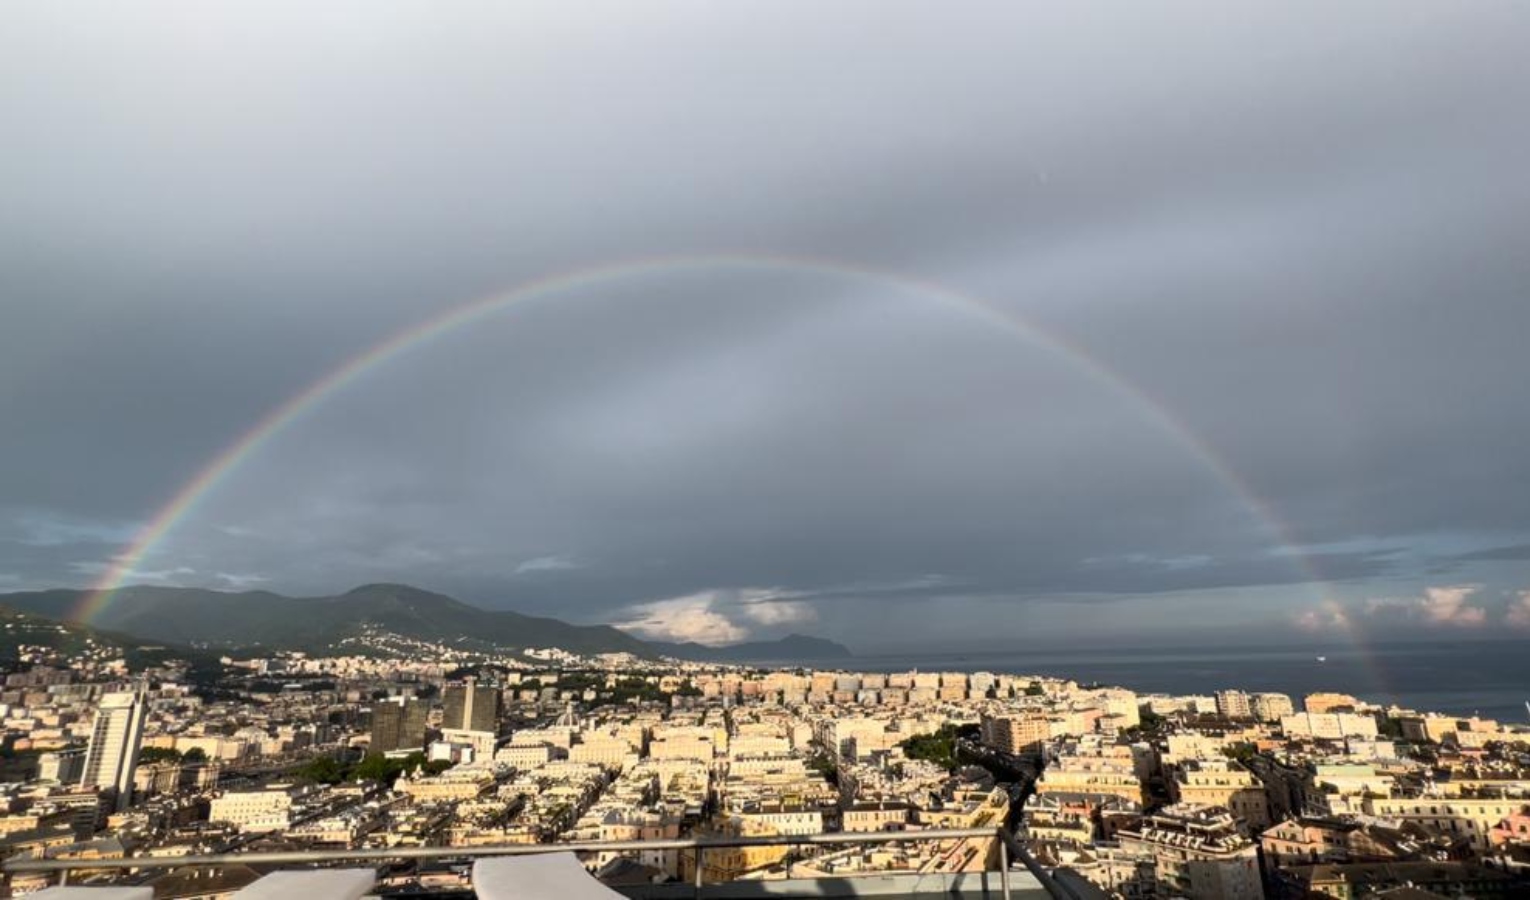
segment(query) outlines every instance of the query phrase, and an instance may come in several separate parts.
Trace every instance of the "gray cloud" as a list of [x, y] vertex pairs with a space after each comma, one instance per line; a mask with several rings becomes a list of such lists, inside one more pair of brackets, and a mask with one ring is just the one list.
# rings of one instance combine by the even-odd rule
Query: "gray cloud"
[[[689, 4], [461, 6], [451, 17], [406, 5], [144, 4], [81, 16], [45, 3], [13, 8], [0, 41], [0, 424], [0, 584], [79, 583], [219, 451], [308, 383], [401, 329], [537, 276], [646, 257], [734, 252], [811, 256], [915, 275], [991, 304], [979, 313], [896, 281], [803, 268], [719, 265], [634, 274], [513, 307], [405, 353], [317, 405], [222, 480], [138, 567], [187, 582], [316, 593], [383, 578], [418, 581], [474, 600], [591, 621], [686, 613], [701, 635], [782, 631], [804, 622], [853, 644], [897, 643], [920, 602], [944, 602], [943, 636], [996, 638], [1004, 609], [1042, 609], [1069, 628], [1137, 628], [1191, 613], [1210, 627], [1291, 619], [1317, 596], [1422, 596], [1436, 576], [1518, 590], [1530, 522], [1530, 427], [1522, 416], [1525, 358], [1530, 122], [1514, 112], [1529, 83], [1530, 12], [1516, 4], [1255, 4], [1233, 19], [1206, 2], [1103, 13], [894, 3], [699, 8]], [[993, 310], [1062, 337], [1097, 364], [995, 323]]]
[[1516, 545], [1494, 547], [1460, 554], [1454, 558], [1460, 561], [1472, 562], [1481, 561], [1517, 561], [1530, 560], [1530, 544], [1520, 544]]

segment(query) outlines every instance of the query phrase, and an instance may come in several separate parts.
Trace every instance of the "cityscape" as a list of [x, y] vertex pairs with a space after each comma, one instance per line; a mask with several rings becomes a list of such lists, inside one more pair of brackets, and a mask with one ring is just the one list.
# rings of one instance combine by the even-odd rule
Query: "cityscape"
[[[1374, 704], [1338, 691], [1298, 696], [1224, 688], [1188, 695], [1137, 693], [1128, 685], [1090, 684], [1016, 671], [872, 673], [820, 662], [773, 668], [532, 647], [489, 654], [373, 629], [328, 651], [221, 655], [215, 669], [157, 647], [159, 659], [130, 664], [125, 648], [86, 635], [66, 649], [37, 635], [66, 627], [30, 616], [6, 624], [17, 649], [4, 680], [5, 779], [0, 831], [8, 890], [17, 897], [60, 881], [59, 866], [77, 865], [69, 885], [144, 885], [154, 898], [231, 897], [277, 867], [253, 861], [268, 853], [401, 853], [370, 870], [368, 888], [391, 897], [473, 890], [465, 861], [484, 848], [611, 843], [578, 856], [590, 876], [632, 897], [664, 896], [663, 887], [909, 876], [936, 882], [997, 869], [1005, 828], [1054, 897], [1230, 897], [1519, 896], [1530, 889], [1530, 726]], [[890, 843], [722, 845], [701, 854], [661, 842], [824, 838], [879, 835]], [[217, 869], [175, 865], [175, 859], [229, 855]], [[1016, 891], [1029, 875], [1011, 856]], [[940, 837], [955, 828], [982, 836]], [[403, 854], [436, 847], [431, 859]]]
[[1530, 73], [1530, 0], [1079, 0], [130, 0], [2, 0], [0, 41], [0, 900], [1453, 900], [1530, 897]]

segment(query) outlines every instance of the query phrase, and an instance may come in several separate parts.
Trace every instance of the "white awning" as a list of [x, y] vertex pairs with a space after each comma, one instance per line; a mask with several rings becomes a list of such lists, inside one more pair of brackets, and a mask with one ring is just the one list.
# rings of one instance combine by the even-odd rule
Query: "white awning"
[[279, 871], [266, 875], [232, 895], [235, 900], [293, 900], [298, 897], [307, 900], [358, 900], [372, 890], [376, 881], [376, 872], [371, 869], [331, 869], [333, 870]]
[[472, 873], [473, 888], [479, 900], [627, 900], [624, 896], [603, 885], [590, 875], [571, 851], [512, 857], [483, 858], [474, 863]]

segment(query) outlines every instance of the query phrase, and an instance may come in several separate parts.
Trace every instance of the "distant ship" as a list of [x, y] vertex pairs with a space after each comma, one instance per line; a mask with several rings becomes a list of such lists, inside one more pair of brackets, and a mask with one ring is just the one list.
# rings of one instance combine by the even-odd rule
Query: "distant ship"
[[1318, 655], [1315, 660], [1320, 663], [1326, 662], [1327, 657], [1322, 655]]

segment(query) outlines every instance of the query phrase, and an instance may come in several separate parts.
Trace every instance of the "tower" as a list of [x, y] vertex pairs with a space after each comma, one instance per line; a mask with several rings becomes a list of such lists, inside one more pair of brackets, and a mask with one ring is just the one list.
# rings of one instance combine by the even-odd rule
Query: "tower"
[[97, 711], [81, 781], [82, 785], [93, 785], [113, 795], [114, 809], [120, 812], [131, 803], [138, 760], [144, 728], [147, 696], [145, 688], [140, 687], [133, 691], [114, 692], [103, 695]]
[[468, 678], [463, 685], [447, 685], [443, 700], [444, 711], [443, 728], [492, 733], [497, 732], [500, 709], [500, 694], [496, 688], [488, 686], [478, 686], [473, 678]]
[[415, 698], [400, 698], [378, 701], [372, 709], [370, 750], [385, 753], [424, 747], [429, 705]]

